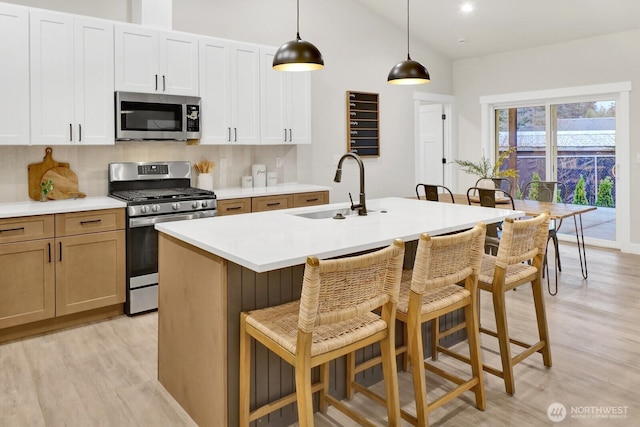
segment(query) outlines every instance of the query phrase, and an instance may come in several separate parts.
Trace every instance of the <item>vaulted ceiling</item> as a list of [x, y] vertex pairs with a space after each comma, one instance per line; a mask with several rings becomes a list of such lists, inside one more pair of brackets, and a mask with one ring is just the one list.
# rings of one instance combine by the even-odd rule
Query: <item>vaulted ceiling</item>
[[[640, 28], [640, 0], [411, 0], [410, 5], [410, 18], [411, 38], [420, 41], [453, 60], [540, 46]], [[399, 27], [406, 33], [407, 11], [407, 0], [356, 0]], [[463, 3], [474, 4], [475, 10], [465, 14], [459, 10]]]

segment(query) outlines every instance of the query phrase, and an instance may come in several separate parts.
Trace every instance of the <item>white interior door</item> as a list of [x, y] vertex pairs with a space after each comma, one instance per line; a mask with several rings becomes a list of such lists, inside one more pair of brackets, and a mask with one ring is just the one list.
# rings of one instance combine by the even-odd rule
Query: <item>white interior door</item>
[[444, 166], [443, 162], [444, 154], [443, 104], [425, 104], [419, 106], [419, 133], [416, 157], [417, 162], [416, 169], [416, 183], [423, 183], [444, 185]]

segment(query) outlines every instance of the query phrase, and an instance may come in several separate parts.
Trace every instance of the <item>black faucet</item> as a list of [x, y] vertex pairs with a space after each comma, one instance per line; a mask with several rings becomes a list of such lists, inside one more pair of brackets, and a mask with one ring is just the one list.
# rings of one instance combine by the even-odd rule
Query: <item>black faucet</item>
[[360, 157], [354, 153], [350, 152], [343, 155], [340, 159], [338, 163], [336, 172], [334, 182], [341, 182], [342, 170], [342, 164], [344, 160], [348, 157], [355, 159], [358, 163], [359, 167], [360, 179], [360, 187], [359, 204], [355, 205], [353, 204], [353, 200], [350, 193], [349, 194], [351, 201], [351, 210], [358, 209], [358, 215], [366, 217], [367, 213], [365, 195], [364, 165]]

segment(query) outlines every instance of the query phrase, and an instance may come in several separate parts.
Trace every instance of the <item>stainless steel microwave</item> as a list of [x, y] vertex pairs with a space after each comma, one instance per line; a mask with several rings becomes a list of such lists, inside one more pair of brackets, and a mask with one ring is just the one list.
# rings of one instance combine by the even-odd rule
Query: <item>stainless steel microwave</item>
[[201, 135], [201, 123], [200, 119], [201, 99], [197, 97], [192, 97], [172, 95], [125, 92], [115, 92], [116, 140], [177, 140], [200, 139]]

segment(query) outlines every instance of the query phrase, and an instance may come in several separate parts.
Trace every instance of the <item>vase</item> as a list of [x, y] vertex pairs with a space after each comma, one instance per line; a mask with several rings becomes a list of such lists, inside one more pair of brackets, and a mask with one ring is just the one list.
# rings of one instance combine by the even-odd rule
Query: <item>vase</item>
[[47, 202], [48, 200], [47, 194], [45, 192], [41, 192], [40, 195], [40, 202]]

